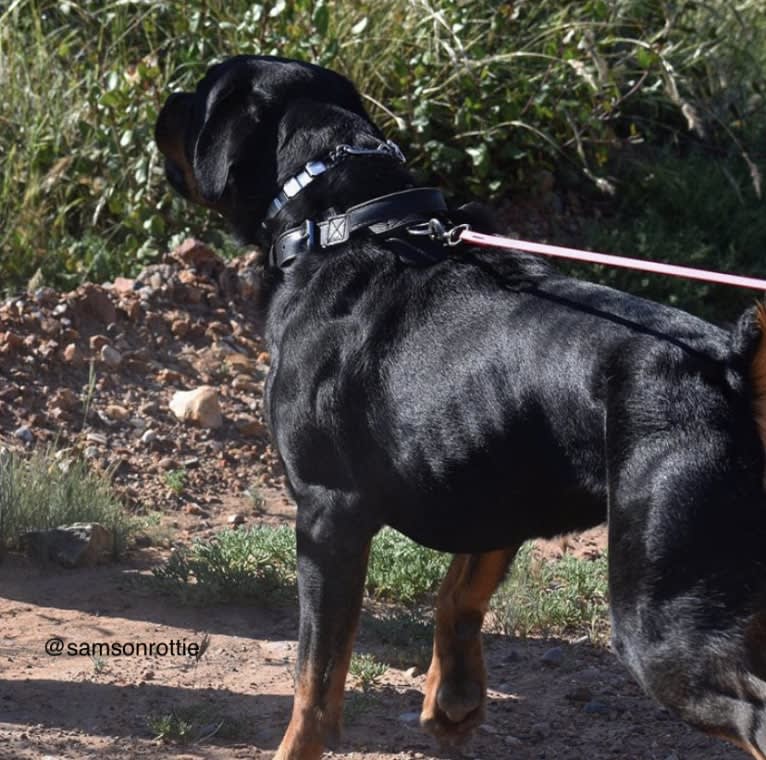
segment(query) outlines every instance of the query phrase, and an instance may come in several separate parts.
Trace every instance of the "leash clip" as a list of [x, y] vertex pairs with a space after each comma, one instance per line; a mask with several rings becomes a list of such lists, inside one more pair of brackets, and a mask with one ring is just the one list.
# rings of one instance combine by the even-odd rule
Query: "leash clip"
[[470, 229], [469, 224], [461, 224], [448, 229], [445, 226], [439, 219], [433, 218], [425, 222], [413, 225], [407, 228], [407, 232], [414, 236], [427, 236], [433, 240], [441, 243], [450, 247], [454, 247], [462, 243], [461, 237], [464, 232]]

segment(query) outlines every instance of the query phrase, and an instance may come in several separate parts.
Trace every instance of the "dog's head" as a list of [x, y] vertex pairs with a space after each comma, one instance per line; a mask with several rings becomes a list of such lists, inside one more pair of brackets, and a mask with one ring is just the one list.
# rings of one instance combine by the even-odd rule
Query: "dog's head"
[[269, 56], [236, 56], [210, 68], [193, 93], [180, 92], [171, 95], [160, 112], [155, 130], [155, 139], [166, 160], [166, 174], [172, 186], [190, 201], [213, 209], [223, 214], [244, 238], [254, 222], [260, 222], [283, 181], [303, 165], [333, 145], [354, 140], [374, 146], [381, 135], [367, 115], [357, 91], [347, 79], [332, 71], [310, 64]]

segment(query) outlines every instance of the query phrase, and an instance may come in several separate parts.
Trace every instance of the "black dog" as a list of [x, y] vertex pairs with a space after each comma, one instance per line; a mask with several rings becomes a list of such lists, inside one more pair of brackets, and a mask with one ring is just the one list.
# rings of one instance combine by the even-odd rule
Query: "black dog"
[[470, 220], [470, 214], [449, 212], [437, 190], [416, 189], [398, 151], [371, 123], [352, 84], [332, 71], [284, 59], [240, 56], [211, 68], [193, 94], [173, 94], [161, 112], [155, 132], [171, 184], [188, 199], [219, 211], [243, 240], [268, 250], [267, 337], [273, 361], [266, 392], [270, 422], [298, 508], [297, 535], [301, 616], [294, 715], [276, 756], [281, 760], [315, 759], [339, 735], [344, 684], [359, 614], [370, 540], [381, 525], [390, 525], [424, 545], [457, 553], [438, 596], [433, 658], [428, 674], [421, 723], [442, 739], [459, 740], [483, 719], [486, 681], [480, 631], [487, 603], [523, 540], [581, 529], [609, 518], [611, 601], [615, 650], [649, 694], [691, 723], [741, 745], [761, 760], [766, 758], [766, 505], [763, 480], [766, 421], [766, 351], [754, 309], [729, 333], [682, 312], [563, 275], [537, 258], [449, 246], [449, 226]]

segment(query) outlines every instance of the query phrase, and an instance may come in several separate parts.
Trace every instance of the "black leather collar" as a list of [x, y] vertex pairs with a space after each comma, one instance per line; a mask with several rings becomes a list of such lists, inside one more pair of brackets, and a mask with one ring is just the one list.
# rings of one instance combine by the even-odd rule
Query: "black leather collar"
[[327, 216], [320, 221], [306, 220], [299, 226], [287, 230], [276, 239], [269, 250], [269, 265], [285, 268], [297, 257], [309, 252], [322, 250], [346, 242], [353, 233], [366, 230], [376, 236], [395, 236], [396, 232], [413, 225], [423, 223], [436, 216], [447, 214], [447, 204], [441, 192], [434, 188], [414, 188], [375, 198], [350, 208], [344, 214]]

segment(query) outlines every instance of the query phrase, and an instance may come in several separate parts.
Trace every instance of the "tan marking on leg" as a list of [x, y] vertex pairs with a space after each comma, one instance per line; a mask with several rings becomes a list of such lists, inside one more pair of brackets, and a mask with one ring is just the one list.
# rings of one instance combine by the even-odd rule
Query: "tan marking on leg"
[[708, 735], [728, 742], [751, 754], [756, 760], [766, 760], [766, 755], [748, 742], [720, 731], [705, 731]]
[[[329, 678], [323, 675], [325, 671], [323, 663], [308, 661], [305, 673], [300, 676], [296, 684], [291, 720], [273, 760], [318, 760], [326, 746], [334, 746], [340, 740], [345, 683], [350, 663], [359, 617], [357, 613], [353, 627], [347, 635], [329, 673]], [[366, 567], [370, 548], [368, 544], [364, 561]]]
[[515, 553], [515, 548], [474, 555], [455, 555], [439, 591], [435, 619], [435, 629], [432, 661], [427, 674], [421, 724], [428, 731], [442, 739], [455, 742], [464, 739], [483, 720], [486, 689], [486, 680], [481, 633], [482, 624], [492, 594], [502, 580]]

